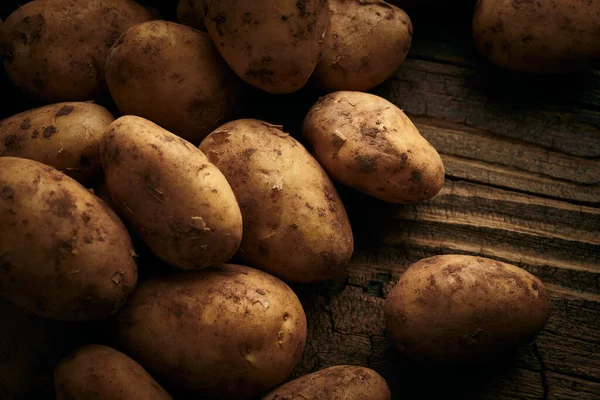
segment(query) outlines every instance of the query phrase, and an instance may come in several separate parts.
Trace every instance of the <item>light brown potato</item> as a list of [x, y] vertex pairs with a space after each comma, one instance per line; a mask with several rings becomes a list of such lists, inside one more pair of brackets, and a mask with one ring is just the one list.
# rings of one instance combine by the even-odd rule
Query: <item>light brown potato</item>
[[0, 121], [0, 156], [10, 156], [31, 159], [53, 167], [85, 185], [93, 182], [100, 177], [102, 171], [100, 161], [100, 140], [109, 124], [114, 120], [113, 115], [103, 107], [90, 103], [80, 102], [54, 104], [26, 111]]
[[200, 30], [205, 31], [206, 29], [201, 11], [202, 9], [201, 0], [179, 0], [176, 12], [177, 20], [181, 24]]
[[66, 321], [85, 321], [105, 319], [119, 308], [136, 285], [137, 277], [137, 268], [132, 256], [134, 254], [128, 232], [118, 217], [101, 201], [72, 179], [52, 168], [31, 160], [9, 157], [0, 157], [0, 250], [1, 257], [0, 272], [0, 294], [11, 302], [36, 315]]
[[101, 155], [108, 188], [114, 203], [119, 209], [121, 214], [156, 255], [168, 263], [182, 269], [196, 269], [219, 265], [230, 259], [240, 244], [242, 233], [242, 217], [233, 191], [223, 175], [198, 148], [146, 119], [134, 116], [124, 116], [112, 123], [101, 143]]
[[312, 78], [316, 86], [326, 91], [346, 90], [367, 91], [382, 83], [396, 72], [407, 56], [412, 40], [413, 27], [409, 16], [400, 8], [382, 1], [365, 2], [360, 0], [329, 0], [329, 7], [331, 11], [331, 32], [323, 53], [323, 57], [314, 72]]
[[55, 369], [54, 378], [56, 400], [171, 400], [172, 398], [148, 373], [141, 365], [124, 354], [109, 347], [98, 345], [87, 345], [80, 348], [62, 360]]
[[315, 282], [342, 275], [353, 251], [353, 236], [345, 209], [332, 182], [317, 162], [301, 144], [278, 127], [258, 120], [246, 119], [231, 122], [222, 126], [212, 133], [201, 143], [200, 148], [227, 178], [239, 202], [244, 222], [244, 232], [238, 256], [250, 265], [266, 271], [288, 281], [301, 282]]
[[195, 395], [203, 395], [211, 399], [247, 399], [262, 393], [281, 383], [291, 372], [302, 356], [306, 338], [306, 318], [301, 304], [292, 290], [279, 279], [258, 270], [243, 266], [226, 264], [218, 268], [210, 268], [185, 274], [176, 274], [166, 278], [151, 280], [141, 284], [126, 307], [118, 316], [119, 342], [132, 356], [158, 376], [165, 378], [175, 386], [186, 388]]
[[102, 98], [106, 91], [104, 76], [104, 63], [109, 50], [126, 29], [138, 23], [150, 20], [151, 16], [145, 8], [131, 0], [88, 0], [84, 1], [62, 0], [37, 0], [25, 4], [10, 15], [5, 22], [3, 44], [7, 54], [4, 60], [5, 69], [12, 82], [22, 90], [37, 98], [47, 101], [81, 101]]
[[249, 83], [265, 91], [275, 94], [291, 93], [303, 88], [319, 61], [330, 26], [330, 15], [326, 0], [256, 0], [252, 1], [230, 0], [204, 0], [204, 21], [208, 32], [215, 43], [220, 53], [237, 75]]
[[266, 395], [262, 400], [300, 399], [305, 400], [390, 400], [391, 394], [386, 382], [378, 373], [368, 368], [358, 366], [340, 365], [323, 369], [296, 379], [283, 385]]
[[410, 266], [387, 297], [384, 309], [388, 332], [399, 351], [418, 360], [437, 363], [482, 361], [489, 360], [533, 339], [549, 319], [551, 305], [549, 296], [542, 282], [526, 271], [511, 265], [486, 258], [460, 255], [444, 255], [424, 259]]
[[529, 1], [495, 0], [480, 0], [476, 3], [473, 24], [473, 33], [478, 49], [494, 64], [513, 70], [537, 73], [548, 73], [567, 72], [586, 66], [589, 60], [600, 58], [600, 0], [578, 1], [574, 0], [537, 2]]
[[106, 78], [110, 92], [122, 115], [135, 115], [146, 118], [166, 129], [197, 145], [203, 138], [220, 125], [232, 118], [239, 81], [220, 56], [207, 34], [179, 24], [163, 21], [152, 21], [131, 27], [113, 47], [108, 56], [106, 66]]
[[332, 93], [319, 99], [309, 112], [304, 121], [302, 130], [320, 163], [333, 178], [346, 185], [382, 200], [393, 203], [413, 203], [423, 201], [433, 197], [439, 192], [444, 182], [444, 168], [442, 160], [437, 152], [418, 131], [408, 117], [396, 106], [383, 98], [367, 93], [343, 91]]

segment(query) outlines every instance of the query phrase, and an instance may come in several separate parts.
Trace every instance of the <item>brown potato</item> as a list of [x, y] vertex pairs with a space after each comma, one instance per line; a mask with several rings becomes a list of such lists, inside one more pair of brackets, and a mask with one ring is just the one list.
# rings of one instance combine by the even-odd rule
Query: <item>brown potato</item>
[[244, 222], [244, 232], [238, 256], [250, 265], [266, 271], [288, 281], [301, 282], [315, 282], [341, 275], [353, 252], [353, 236], [345, 209], [332, 182], [317, 162], [301, 144], [278, 127], [258, 120], [246, 119], [231, 122], [222, 126], [212, 133], [201, 143], [200, 148], [227, 178], [239, 202]]
[[109, 347], [98, 345], [87, 345], [80, 348], [62, 360], [56, 368], [54, 377], [56, 400], [171, 400], [172, 398], [146, 371], [142, 366], [124, 354]]
[[215, 43], [220, 53], [237, 75], [249, 83], [265, 91], [275, 94], [291, 93], [303, 87], [319, 62], [330, 25], [330, 15], [326, 0], [256, 0], [252, 1], [230, 0], [204, 0], [204, 21], [208, 32]]
[[106, 78], [110, 92], [122, 115], [136, 115], [147, 119], [197, 145], [203, 138], [220, 125], [232, 118], [239, 81], [220, 56], [207, 34], [179, 24], [163, 21], [151, 21], [129, 28], [111, 50], [106, 61]]
[[146, 119], [134, 116], [124, 116], [112, 123], [101, 143], [101, 155], [108, 188], [114, 203], [119, 209], [121, 214], [156, 255], [171, 265], [184, 269], [196, 269], [223, 264], [238, 250], [242, 234], [242, 217], [233, 191], [223, 175], [198, 148]]
[[133, 258], [134, 254], [128, 232], [117, 216], [101, 201], [72, 179], [52, 168], [31, 160], [9, 157], [0, 157], [0, 253], [1, 257], [0, 294], [11, 302], [36, 315], [66, 321], [87, 321], [104, 319], [119, 309], [136, 285], [137, 277], [137, 268]]
[[495, 0], [479, 0], [476, 5], [473, 23], [473, 33], [478, 49], [493, 63], [512, 70], [537, 73], [548, 73], [567, 72], [586, 66], [589, 60], [600, 58], [600, 0], [579, 1], [573, 0], [537, 2], [529, 1]]
[[251, 398], [281, 383], [291, 372], [302, 356], [306, 338], [306, 318], [301, 304], [292, 290], [280, 280], [263, 272], [243, 266], [226, 264], [218, 268], [211, 268], [148, 281], [141, 284], [126, 307], [118, 316], [119, 341], [124, 348], [152, 372], [164, 378], [177, 387], [187, 388], [195, 395], [204, 395], [211, 399], [244, 399]]
[[409, 16], [401, 9], [384, 1], [365, 2], [360, 0], [329, 0], [329, 7], [331, 11], [331, 33], [324, 49], [323, 56], [312, 77], [315, 85], [326, 91], [346, 90], [367, 91], [382, 83], [396, 72], [406, 58], [412, 41], [413, 28]]
[[399, 352], [419, 360], [437, 363], [478, 361], [490, 360], [508, 350], [532, 340], [548, 321], [551, 307], [549, 296], [542, 282], [526, 271], [508, 264], [480, 257], [457, 255], [444, 255], [424, 259], [410, 266], [387, 297], [384, 309], [388, 331]]
[[181, 24], [200, 30], [205, 31], [206, 29], [201, 11], [202, 9], [202, 5], [197, 5], [194, 3], [202, 3], [198, 0], [179, 0], [176, 12], [177, 20]]
[[101, 174], [100, 153], [100, 140], [109, 124], [114, 120], [113, 115], [103, 107], [90, 103], [80, 102], [54, 104], [26, 111], [0, 121], [0, 156], [10, 156], [31, 159], [53, 167], [71, 177], [84, 185], [91, 183], [98, 179]]
[[303, 134], [312, 147], [316, 157], [329, 174], [335, 179], [346, 185], [382, 200], [393, 203], [413, 203], [423, 201], [433, 197], [439, 192], [444, 182], [444, 166], [439, 154], [420, 134], [415, 126], [401, 110], [390, 102], [380, 97], [367, 93], [343, 91], [332, 93], [319, 99], [309, 112], [303, 123]]
[[266, 395], [262, 400], [300, 399], [305, 400], [390, 400], [391, 394], [386, 382], [378, 373], [368, 368], [358, 366], [340, 365], [323, 369], [296, 379], [283, 385]]
[[25, 4], [10, 15], [5, 22], [3, 44], [7, 54], [4, 61], [6, 71], [13, 83], [21, 89], [35, 97], [48, 101], [82, 101], [100, 98], [106, 93], [104, 77], [104, 63], [109, 50], [123, 32], [131, 26], [151, 19], [151, 15], [145, 8], [131, 0], [89, 0], [83, 1], [61, 0], [37, 0]]

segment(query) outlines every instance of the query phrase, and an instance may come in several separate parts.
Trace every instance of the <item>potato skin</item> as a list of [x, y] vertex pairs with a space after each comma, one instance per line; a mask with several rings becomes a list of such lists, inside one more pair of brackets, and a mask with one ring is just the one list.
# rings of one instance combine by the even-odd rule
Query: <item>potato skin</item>
[[326, 0], [256, 0], [252, 1], [232, 0], [204, 0], [204, 21], [208, 32], [215, 43], [220, 53], [237, 75], [252, 85], [272, 94], [279, 94], [295, 92], [304, 86], [318, 63], [330, 25], [330, 13]]
[[75, 322], [104, 319], [119, 309], [136, 285], [137, 277], [137, 268], [133, 258], [134, 254], [128, 232], [118, 217], [101, 201], [72, 179], [52, 168], [31, 160], [9, 157], [0, 157], [0, 251], [1, 257], [0, 294], [11, 302], [36, 315], [55, 319]]
[[145, 8], [131, 0], [87, 0], [83, 2], [68, 0], [37, 0], [25, 4], [10, 15], [5, 22], [3, 42], [7, 55], [4, 61], [6, 71], [12, 82], [22, 90], [37, 98], [47, 101], [82, 101], [101, 98], [106, 92], [104, 77], [104, 63], [109, 50], [113, 44], [126, 29], [138, 23], [150, 20], [151, 16]]
[[259, 120], [243, 119], [225, 124], [212, 133], [201, 143], [200, 148], [228, 179], [240, 205], [244, 221], [244, 232], [238, 256], [250, 265], [268, 272], [288, 281], [299, 282], [315, 282], [328, 279], [343, 273], [353, 251], [353, 236], [345, 209], [332, 182], [317, 162], [301, 144], [278, 127]]
[[56, 400], [132, 400], [136, 399], [145, 400], [171, 400], [172, 398], [148, 373], [142, 366], [124, 354], [109, 347], [98, 345], [86, 345], [64, 358], [57, 366], [54, 375]]
[[[539, 2], [500, 0], [479, 0], [476, 5], [473, 21], [473, 33], [477, 47], [492, 63], [512, 70], [535, 73], [552, 73], [567, 72], [586, 66], [589, 60], [600, 58], [600, 0], [580, 1], [560, 1], [554, 0]], [[541, 23], [531, 23], [532, 19]]]
[[53, 104], [26, 111], [0, 121], [0, 156], [7, 156], [31, 159], [53, 167], [64, 173], [84, 185], [94, 182], [101, 175], [100, 152], [100, 140], [109, 124], [114, 121], [113, 115], [103, 107], [91, 103], [81, 102]]
[[328, 0], [331, 13], [331, 32], [323, 53], [323, 57], [313, 73], [312, 80], [317, 87], [329, 92], [340, 90], [367, 91], [382, 83], [396, 72], [407, 56], [412, 40], [413, 27], [409, 16], [401, 9], [384, 1], [366, 2], [359, 0]]
[[384, 309], [388, 332], [399, 351], [418, 360], [436, 363], [463, 362], [481, 362], [533, 339], [549, 319], [551, 305], [549, 296], [542, 282], [526, 271], [508, 264], [480, 257], [457, 255], [444, 255], [424, 259], [410, 266], [386, 299]]
[[378, 373], [371, 369], [358, 366], [340, 365], [323, 369], [296, 379], [283, 385], [266, 395], [262, 400], [302, 399], [307, 400], [390, 400], [391, 394], [386, 382]]
[[179, 0], [176, 12], [177, 20], [179, 23], [199, 30], [206, 31], [206, 26], [205, 28], [202, 12], [202, 6], [200, 0]]
[[106, 62], [106, 77], [108, 86], [118, 108], [123, 115], [136, 115], [147, 119], [197, 145], [209, 133], [232, 118], [239, 81], [221, 57], [207, 34], [183, 25], [164, 21], [151, 21], [134, 26], [126, 31], [111, 49]]
[[389, 101], [371, 94], [358, 92], [340, 91], [322, 97], [311, 109], [304, 120], [302, 132], [312, 148], [317, 159], [333, 178], [346, 185], [387, 202], [404, 204], [420, 202], [433, 197], [439, 192], [444, 182], [444, 166], [439, 154], [420, 134], [415, 126], [401, 110]]
[[182, 269], [196, 269], [223, 264], [238, 250], [242, 233], [242, 217], [233, 191], [223, 175], [198, 148], [146, 119], [134, 116], [124, 116], [113, 122], [101, 142], [101, 156], [110, 195], [121, 214], [156, 255], [168, 263]]
[[176, 385], [212, 399], [242, 399], [251, 398], [281, 383], [290, 373], [302, 356], [306, 338], [306, 319], [302, 306], [293, 291], [282, 281], [264, 272], [240, 265], [226, 264], [219, 267], [147, 281], [139, 286], [126, 308], [118, 315], [119, 340], [122, 346], [152, 372]]

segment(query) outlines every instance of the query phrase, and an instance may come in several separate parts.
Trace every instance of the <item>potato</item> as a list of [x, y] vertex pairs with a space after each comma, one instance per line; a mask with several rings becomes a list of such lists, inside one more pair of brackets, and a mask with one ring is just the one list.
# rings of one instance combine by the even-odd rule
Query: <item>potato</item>
[[265, 396], [262, 400], [300, 399], [305, 400], [390, 400], [391, 394], [386, 382], [378, 373], [368, 368], [358, 366], [340, 365], [323, 369], [296, 379], [281, 386]]
[[532, 340], [548, 321], [551, 306], [549, 296], [541, 281], [526, 271], [511, 265], [485, 258], [459, 255], [444, 255], [424, 259], [410, 266], [385, 300], [384, 310], [388, 331], [394, 343], [401, 353], [423, 361], [439, 363], [494, 360], [496, 356], [521, 344]]
[[106, 66], [106, 78], [110, 92], [122, 115], [137, 115], [145, 118], [197, 145], [202, 139], [221, 124], [230, 120], [233, 112], [238, 80], [222, 59], [207, 34], [179, 24], [163, 21], [151, 21], [130, 28], [113, 47], [108, 56]]
[[323, 97], [313, 106], [304, 120], [302, 131], [320, 163], [333, 178], [346, 185], [387, 202], [404, 204], [423, 201], [433, 197], [439, 192], [444, 182], [444, 166], [439, 154], [420, 134], [408, 117], [396, 106], [383, 98], [370, 94], [358, 92], [340, 91]]
[[382, 83], [396, 72], [405, 59], [411, 45], [413, 32], [411, 20], [403, 10], [384, 1], [366, 2], [359, 0], [328, 0], [331, 13], [331, 32], [323, 53], [323, 57], [315, 70], [312, 78], [316, 86], [327, 91], [346, 90], [367, 91]]
[[237, 75], [249, 83], [272, 94], [279, 94], [295, 92], [304, 86], [319, 61], [330, 24], [330, 14], [326, 0], [256, 0], [252, 1], [230, 0], [204, 0], [204, 21], [208, 32], [215, 43], [220, 53]]
[[106, 91], [104, 79], [104, 63], [109, 50], [113, 44], [126, 29], [138, 23], [150, 20], [151, 16], [145, 8], [131, 0], [89, 0], [83, 1], [61, 0], [35, 0], [24, 5], [12, 13], [5, 21], [3, 43], [7, 53], [4, 62], [6, 71], [13, 83], [22, 90], [37, 98], [47, 101], [79, 101], [102, 98]]
[[600, 0], [578, 1], [574, 0], [541, 2], [500, 0], [479, 0], [476, 5], [473, 23], [473, 33], [478, 49], [493, 63], [512, 70], [537, 73], [547, 73], [568, 72], [585, 66], [590, 59], [600, 58]]
[[100, 153], [100, 140], [109, 124], [114, 120], [113, 115], [103, 107], [90, 103], [80, 102], [53, 104], [23, 112], [8, 118], [0, 122], [0, 156], [8, 156], [32, 159], [53, 167], [71, 177], [84, 185], [91, 183], [98, 179], [101, 174]]
[[201, 143], [200, 148], [228, 179], [239, 202], [244, 222], [244, 232], [238, 256], [247, 263], [288, 281], [301, 282], [315, 282], [328, 279], [341, 274], [353, 251], [353, 236], [346, 212], [335, 188], [325, 172], [303, 146], [280, 128], [258, 120], [244, 119], [225, 124], [212, 133]]
[[198, 148], [146, 119], [134, 116], [124, 116], [112, 123], [101, 142], [101, 157], [111, 198], [123, 216], [155, 254], [168, 263], [182, 269], [196, 269], [223, 264], [238, 250], [242, 234], [242, 217], [233, 191], [223, 175]]
[[135, 399], [146, 400], [167, 400], [172, 398], [146, 371], [142, 366], [124, 354], [109, 347], [98, 345], [87, 345], [80, 348], [62, 360], [56, 368], [54, 375], [54, 379], [56, 394], [56, 400], [131, 400]]
[[0, 294], [14, 304], [36, 315], [66, 321], [87, 321], [104, 319], [119, 308], [136, 285], [137, 277], [137, 268], [132, 256], [134, 254], [127, 230], [117, 216], [101, 201], [72, 179], [52, 168], [32, 160], [9, 157], [0, 157], [0, 262]]
[[196, 395], [204, 395], [211, 399], [244, 399], [251, 398], [281, 383], [291, 372], [300, 359], [304, 349], [307, 331], [305, 315], [301, 304], [292, 290], [280, 280], [263, 272], [244, 266], [227, 264], [217, 268], [212, 268], [150, 280], [141, 284], [126, 307], [118, 316], [119, 343], [137, 360], [158, 376], [163, 377], [175, 386], [186, 388]]
[[[201, 12], [197, 11], [195, 3], [201, 3], [197, 0], [179, 0], [176, 12], [177, 20], [181, 24], [200, 30], [205, 31], [206, 29], [203, 18]], [[201, 4], [197, 7], [201, 10]]]

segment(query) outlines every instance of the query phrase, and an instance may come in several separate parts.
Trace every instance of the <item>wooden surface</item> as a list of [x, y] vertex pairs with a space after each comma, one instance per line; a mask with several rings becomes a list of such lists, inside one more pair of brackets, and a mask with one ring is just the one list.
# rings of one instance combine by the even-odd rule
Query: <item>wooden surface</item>
[[[415, 39], [409, 59], [391, 80], [373, 91], [395, 102], [411, 117], [425, 137], [439, 150], [445, 163], [448, 180], [436, 199], [414, 206], [391, 206], [341, 188], [341, 194], [348, 208], [356, 238], [356, 251], [347, 280], [295, 287], [307, 309], [310, 330], [307, 351], [295, 374], [299, 375], [336, 364], [355, 364], [373, 367], [387, 379], [395, 399], [456, 398], [461, 399], [600, 399], [600, 207], [600, 70], [592, 70], [569, 76], [537, 78], [497, 71], [478, 56], [471, 42], [468, 17], [453, 17], [430, 22], [427, 15], [414, 15]], [[388, 342], [382, 311], [382, 302], [408, 264], [424, 257], [452, 253], [479, 255], [515, 264], [537, 275], [549, 286], [553, 301], [552, 317], [537, 340], [506, 360], [494, 362], [492, 366], [468, 370], [438, 370], [416, 365], [398, 355]]]

